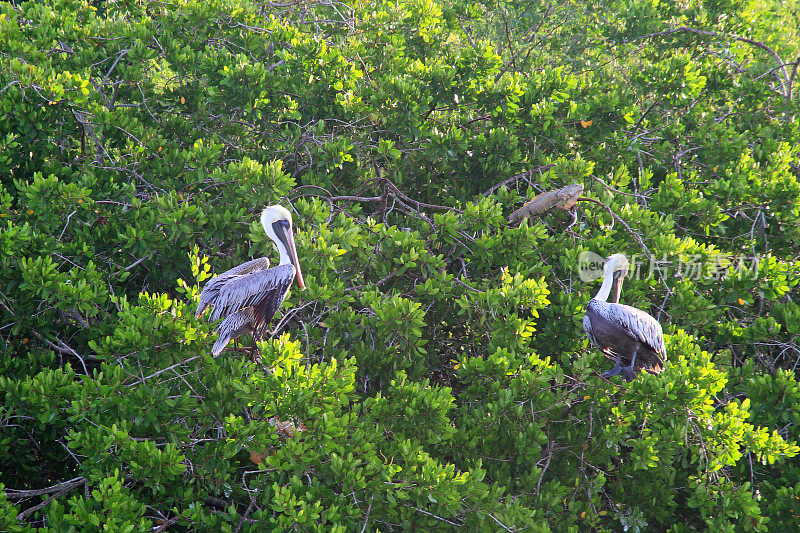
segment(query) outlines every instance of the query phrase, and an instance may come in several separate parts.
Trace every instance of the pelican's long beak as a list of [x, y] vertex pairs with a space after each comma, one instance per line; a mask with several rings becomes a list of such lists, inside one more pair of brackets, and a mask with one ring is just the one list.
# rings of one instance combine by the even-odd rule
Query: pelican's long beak
[[612, 298], [611, 303], [619, 303], [622, 288], [622, 284], [626, 274], [627, 274], [626, 270], [618, 270], [613, 273]]
[[287, 228], [284, 233], [286, 238], [287, 247], [290, 257], [290, 259], [295, 268], [297, 280], [301, 290], [306, 289], [302, 274], [296, 250], [292, 228]]

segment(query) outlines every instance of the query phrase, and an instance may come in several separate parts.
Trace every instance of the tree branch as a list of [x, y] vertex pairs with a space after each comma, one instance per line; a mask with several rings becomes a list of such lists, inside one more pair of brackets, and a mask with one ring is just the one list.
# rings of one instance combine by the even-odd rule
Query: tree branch
[[17, 516], [17, 520], [23, 521], [28, 516], [40, 510], [59, 497], [72, 490], [87, 483], [86, 477], [78, 477], [60, 484], [42, 489], [34, 490], [16, 490], [10, 489], [5, 491], [6, 497], [10, 499], [19, 499], [21, 500], [52, 493], [54, 494], [39, 504], [32, 507], [22, 512]]
[[529, 182], [534, 172], [538, 172], [540, 176], [545, 172], [556, 166], [553, 164], [547, 164], [549, 165], [539, 166], [532, 169], [515, 175], [494, 185], [482, 193], [481, 196], [488, 196], [498, 189], [502, 186], [517, 180], [523, 179]]
[[778, 78], [781, 85], [781, 94], [787, 100], [791, 100], [791, 84], [792, 80], [786, 70], [784, 62], [772, 48], [760, 42], [733, 34], [729, 35], [721, 34], [717, 32], [705, 30], [701, 30], [685, 26], [681, 26], [660, 32], [648, 34], [623, 41], [627, 43], [650, 38], [670, 35], [676, 33], [689, 33], [713, 37], [727, 37], [756, 47], [765, 51], [775, 59], [780, 67], [783, 76]]

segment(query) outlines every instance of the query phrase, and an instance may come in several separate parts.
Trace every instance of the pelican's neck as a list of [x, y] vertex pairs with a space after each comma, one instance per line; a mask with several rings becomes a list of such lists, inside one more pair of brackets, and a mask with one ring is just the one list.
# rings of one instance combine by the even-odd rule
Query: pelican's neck
[[285, 265], [291, 262], [289, 253], [286, 247], [280, 239], [274, 238], [273, 241], [274, 242], [279, 254], [279, 265]]
[[607, 301], [613, 284], [614, 278], [614, 271], [610, 268], [606, 268], [603, 277], [603, 281], [601, 286], [597, 294], [593, 299], [605, 302]]
[[[276, 233], [276, 229], [271, 222], [268, 222], [265, 216], [262, 216], [262, 224], [267, 234], [273, 242], [279, 254], [279, 265], [289, 264], [291, 261], [289, 252], [282, 239], [280, 239]], [[277, 231], [285, 231], [281, 228], [278, 228]]]

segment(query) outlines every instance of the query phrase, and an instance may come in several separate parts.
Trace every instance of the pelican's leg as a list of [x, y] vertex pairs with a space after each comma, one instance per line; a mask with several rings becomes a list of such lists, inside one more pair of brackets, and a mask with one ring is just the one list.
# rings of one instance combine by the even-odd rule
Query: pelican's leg
[[252, 340], [253, 342], [251, 354], [251, 358], [254, 362], [258, 363], [260, 360], [260, 352], [257, 343], [255, 331], [252, 335]]
[[257, 342], [257, 337], [255, 333], [253, 335], [253, 350], [251, 356], [251, 360], [260, 366], [266, 375], [267, 374], [271, 373], [268, 367], [264, 364], [264, 360], [258, 347]]
[[635, 368], [634, 370], [635, 361], [638, 349], [638, 347], [634, 349], [631, 357], [631, 361], [630, 365], [622, 368], [621, 373], [622, 377], [627, 381], [633, 381], [636, 377]]
[[603, 372], [602, 376], [608, 378], [620, 374], [622, 367], [620, 366], [621, 360], [621, 353], [618, 353], [616, 358], [614, 367], [611, 369]]

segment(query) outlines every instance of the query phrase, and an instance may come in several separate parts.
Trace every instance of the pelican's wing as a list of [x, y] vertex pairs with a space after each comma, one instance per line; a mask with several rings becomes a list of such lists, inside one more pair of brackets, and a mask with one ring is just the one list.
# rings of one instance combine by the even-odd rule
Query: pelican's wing
[[244, 263], [233, 268], [221, 274], [221, 276], [237, 275], [246, 274], [260, 270], [264, 270], [269, 268], [270, 262], [267, 257], [260, 257]]
[[636, 308], [622, 304], [607, 304], [609, 308], [608, 312], [605, 314], [605, 318], [613, 322], [624, 329], [627, 333], [652, 349], [655, 353], [663, 358], [666, 358], [666, 350], [663, 336], [662, 327], [656, 319], [647, 313]]
[[600, 349], [602, 349], [599, 342], [595, 338], [592, 328], [591, 321], [587, 310], [587, 313], [584, 317], [582, 322], [584, 331], [587, 337], [591, 344]]
[[227, 317], [219, 323], [216, 329], [219, 336], [212, 349], [212, 355], [216, 356], [222, 351], [229, 341], [247, 333], [253, 331], [252, 325], [253, 321], [253, 308], [245, 308]]
[[270, 264], [269, 259], [265, 257], [261, 257], [247, 262], [237, 266], [213, 278], [206, 283], [201, 293], [197, 308], [196, 317], [199, 318], [204, 310], [210, 305], [216, 305], [216, 301], [221, 290], [233, 277], [268, 269]]
[[[590, 305], [583, 319], [583, 325], [584, 331], [590, 343], [598, 349], [608, 358], [614, 360], [616, 353], [610, 346], [604, 345], [598, 339], [592, 326], [592, 320], [600, 320], [599, 327], [602, 331], [604, 324], [608, 323], [604, 315], [591, 305]], [[616, 328], [620, 327], [615, 323], [610, 324]]]
[[269, 321], [282, 302], [295, 276], [295, 268], [290, 264], [284, 264], [266, 270], [262, 270], [246, 274], [231, 276], [221, 289], [216, 299], [209, 319], [213, 321], [230, 315], [250, 306], [256, 308], [253, 327], [257, 329], [262, 326], [262, 322]]

